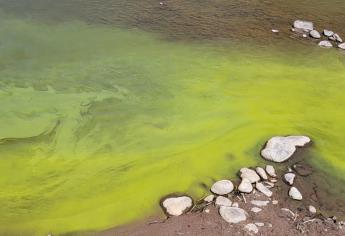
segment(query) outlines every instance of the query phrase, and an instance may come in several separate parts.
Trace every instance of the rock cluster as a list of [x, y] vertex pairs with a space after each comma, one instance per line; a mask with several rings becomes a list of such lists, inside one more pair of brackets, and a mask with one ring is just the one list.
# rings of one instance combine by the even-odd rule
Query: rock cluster
[[[309, 36], [314, 39], [321, 39], [321, 40], [318, 44], [320, 47], [325, 48], [332, 48], [334, 43], [339, 48], [345, 50], [345, 44], [339, 34], [327, 29], [322, 30], [322, 34], [314, 28], [314, 24], [313, 23], [309, 21], [300, 20], [296, 20], [294, 21], [292, 31], [301, 34], [303, 38], [307, 38], [309, 34]], [[324, 39], [321, 38], [324, 37]]]

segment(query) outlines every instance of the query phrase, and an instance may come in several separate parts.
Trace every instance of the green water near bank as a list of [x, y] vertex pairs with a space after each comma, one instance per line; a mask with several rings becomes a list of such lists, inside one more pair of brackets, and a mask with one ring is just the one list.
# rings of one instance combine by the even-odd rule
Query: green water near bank
[[282, 51], [219, 42], [199, 43], [167, 42], [156, 36], [139, 31], [87, 25], [76, 22], [48, 25], [2, 16], [0, 25], [0, 234], [19, 233], [37, 235], [51, 232], [57, 233], [102, 229], [124, 223], [153, 213], [161, 196], [176, 191], [186, 191], [198, 197], [204, 193], [199, 183], [209, 184], [215, 179], [234, 176], [239, 167], [253, 165], [262, 160], [258, 154], [261, 146], [269, 136], [280, 134], [303, 134], [311, 136], [315, 143], [312, 148], [315, 166], [326, 166], [329, 173], [344, 180], [345, 162], [343, 155], [345, 151], [345, 109], [345, 55], [335, 50], [325, 50], [309, 45], [305, 47], [289, 45]]

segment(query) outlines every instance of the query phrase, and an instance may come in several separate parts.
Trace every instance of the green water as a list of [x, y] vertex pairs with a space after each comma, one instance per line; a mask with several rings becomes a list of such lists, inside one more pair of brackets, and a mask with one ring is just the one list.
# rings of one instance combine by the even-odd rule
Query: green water
[[1, 16], [0, 29], [0, 234], [43, 235], [49, 232], [60, 233], [89, 230], [97, 230], [122, 224], [155, 213], [161, 196], [173, 192], [187, 192], [197, 197], [205, 193], [200, 183], [210, 184], [214, 178], [234, 177], [239, 167], [253, 165], [262, 160], [258, 154], [262, 144], [272, 135], [303, 134], [311, 136], [315, 142], [312, 148], [314, 165], [326, 167], [328, 172], [345, 180], [342, 174], [345, 170], [345, 122], [345, 55], [335, 50], [325, 50], [312, 46], [286, 45], [274, 49], [221, 42], [168, 42], [154, 35], [135, 30], [126, 30], [113, 27], [91, 26], [76, 22], [46, 25], [33, 21]]

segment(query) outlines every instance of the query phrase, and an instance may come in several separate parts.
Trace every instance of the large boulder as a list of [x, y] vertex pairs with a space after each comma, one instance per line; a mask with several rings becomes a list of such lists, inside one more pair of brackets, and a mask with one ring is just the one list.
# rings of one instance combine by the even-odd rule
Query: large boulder
[[229, 223], [238, 223], [246, 220], [248, 215], [246, 211], [240, 208], [236, 207], [231, 207], [221, 206], [219, 212], [222, 218]]
[[295, 20], [293, 25], [295, 29], [300, 30], [305, 32], [309, 32], [313, 30], [314, 28], [313, 23], [309, 21], [299, 20]]
[[240, 171], [241, 175], [239, 176], [243, 179], [245, 178], [247, 179], [252, 183], [258, 182], [260, 179], [259, 175], [253, 170], [248, 168], [241, 168]]
[[234, 187], [233, 183], [229, 180], [220, 180], [213, 184], [212, 188], [211, 186], [211, 191], [216, 194], [221, 195], [222, 195], [228, 194], [233, 191]]
[[324, 29], [323, 33], [326, 37], [330, 37], [333, 36], [334, 32], [330, 30]]
[[310, 35], [311, 37], [316, 39], [320, 39], [321, 37], [320, 33], [316, 30], [312, 30], [311, 32], [310, 30]]
[[173, 197], [165, 199], [162, 204], [168, 214], [172, 216], [177, 216], [181, 215], [186, 211], [192, 207], [193, 203], [192, 199], [190, 197], [186, 196], [183, 196], [179, 197]]
[[311, 141], [309, 137], [305, 136], [288, 136], [284, 137], [280, 136], [277, 136], [272, 138], [267, 142], [265, 147], [261, 152], [262, 157], [266, 159], [267, 160], [275, 162], [283, 162], [289, 159], [295, 152], [297, 147], [302, 147], [309, 143]]

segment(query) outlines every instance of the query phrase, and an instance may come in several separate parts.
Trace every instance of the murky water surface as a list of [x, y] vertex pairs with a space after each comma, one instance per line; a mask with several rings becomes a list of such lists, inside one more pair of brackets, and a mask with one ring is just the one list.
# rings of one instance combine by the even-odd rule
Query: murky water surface
[[[156, 1], [69, 1], [31, 0], [7, 1], [1, 0], [0, 31], [0, 234], [42, 235], [48, 232], [60, 233], [102, 229], [125, 223], [153, 213], [157, 209], [159, 198], [166, 193], [187, 191], [197, 197], [205, 193], [200, 183], [210, 184], [216, 178], [234, 177], [238, 168], [262, 162], [258, 154], [262, 144], [272, 135], [303, 134], [311, 136], [314, 141], [309, 154], [311, 164], [328, 174], [329, 184], [340, 188], [330, 190], [338, 199], [345, 195], [344, 181], [345, 161], [345, 109], [345, 55], [339, 51], [321, 49], [310, 43], [305, 43], [289, 38], [289, 24], [297, 17], [303, 16], [345, 34], [342, 27], [345, 5], [342, 1], [305, 1], [297, 3], [282, 1], [165, 1], [163, 5]], [[277, 37], [269, 32], [274, 26], [283, 30]], [[339, 215], [344, 209], [338, 207]]]

